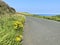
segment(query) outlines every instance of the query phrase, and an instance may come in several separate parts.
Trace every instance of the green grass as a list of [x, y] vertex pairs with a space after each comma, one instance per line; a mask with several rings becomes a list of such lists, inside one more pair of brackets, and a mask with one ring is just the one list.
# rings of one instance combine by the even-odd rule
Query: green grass
[[59, 21], [60, 23], [60, 15], [52, 16], [43, 16], [35, 14], [31, 14], [26, 12], [21, 12], [18, 14], [26, 15], [24, 16], [29, 16], [33, 17], [46, 19], [50, 20]]
[[16, 14], [12, 15], [6, 15], [0, 16], [0, 45], [22, 45], [21, 42], [19, 42], [15, 41], [16, 36], [19, 35], [23, 35], [23, 27], [18, 30], [15, 30], [14, 25], [14, 21], [19, 21], [23, 23], [24, 23], [25, 19], [23, 16], [20, 16]]

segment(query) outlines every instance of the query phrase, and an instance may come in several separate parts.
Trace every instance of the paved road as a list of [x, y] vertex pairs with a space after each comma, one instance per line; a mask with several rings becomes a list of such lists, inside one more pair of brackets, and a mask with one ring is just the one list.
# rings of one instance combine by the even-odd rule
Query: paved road
[[60, 22], [50, 21], [52, 20], [41, 19], [30, 17], [26, 17], [26, 21], [24, 31], [24, 40], [23, 45], [60, 45]]

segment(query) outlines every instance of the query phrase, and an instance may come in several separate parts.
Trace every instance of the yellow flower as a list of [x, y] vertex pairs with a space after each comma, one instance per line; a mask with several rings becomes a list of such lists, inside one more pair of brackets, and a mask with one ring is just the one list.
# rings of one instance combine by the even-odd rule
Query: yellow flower
[[20, 37], [16, 37], [16, 41], [18, 42], [22, 40]]
[[17, 26], [14, 26], [15, 29], [17, 29]]
[[23, 27], [23, 24], [20, 24], [19, 27]]
[[14, 29], [23, 28], [24, 27], [21, 21], [19, 22], [20, 21], [15, 21], [14, 24]]
[[14, 23], [15, 26], [19, 25], [23, 25], [22, 22], [16, 21]]
[[20, 35], [20, 38], [23, 39], [23, 37], [24, 36]]
[[22, 22], [16, 21], [15, 20], [14, 25], [17, 25], [21, 23]]

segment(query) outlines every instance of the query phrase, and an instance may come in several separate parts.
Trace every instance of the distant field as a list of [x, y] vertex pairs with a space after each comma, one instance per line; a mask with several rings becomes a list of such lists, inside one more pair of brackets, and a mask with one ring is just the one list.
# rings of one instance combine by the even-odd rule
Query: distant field
[[52, 16], [42, 16], [37, 14], [36, 16], [36, 14], [32, 14], [24, 12], [18, 14], [22, 14], [26, 16], [30, 16], [40, 18], [47, 19], [51, 20], [60, 21], [60, 15]]

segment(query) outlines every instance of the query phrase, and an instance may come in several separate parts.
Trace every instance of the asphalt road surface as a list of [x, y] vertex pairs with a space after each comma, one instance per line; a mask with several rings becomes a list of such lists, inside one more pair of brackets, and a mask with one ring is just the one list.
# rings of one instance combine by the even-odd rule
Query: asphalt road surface
[[26, 17], [26, 21], [24, 29], [24, 40], [23, 45], [60, 45], [60, 22], [53, 21], [44, 19], [40, 19], [31, 17]]

